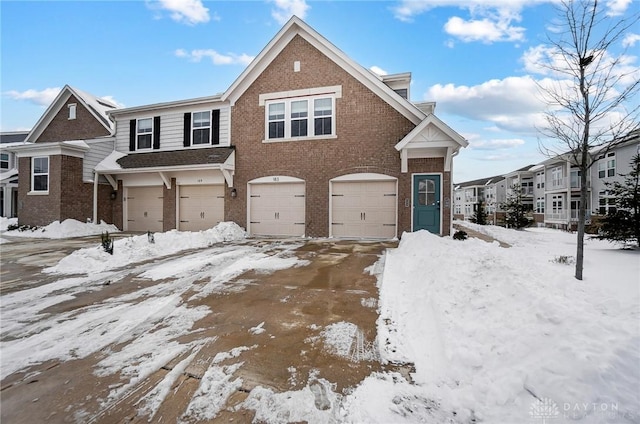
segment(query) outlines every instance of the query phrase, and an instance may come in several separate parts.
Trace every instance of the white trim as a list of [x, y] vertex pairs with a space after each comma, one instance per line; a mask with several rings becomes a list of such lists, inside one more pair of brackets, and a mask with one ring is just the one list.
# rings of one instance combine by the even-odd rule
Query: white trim
[[[50, 177], [51, 171], [50, 167], [51, 163], [49, 156], [35, 156], [31, 158], [30, 181], [30, 188], [29, 195], [45, 195], [49, 194], [49, 192], [51, 181]], [[46, 159], [47, 163], [47, 172], [45, 173], [42, 172], [37, 174], [37, 176], [42, 176], [46, 175], [47, 179], [47, 190], [35, 190], [35, 179], [36, 175], [35, 170], [35, 159]]]
[[84, 153], [90, 149], [88, 145], [82, 141], [62, 141], [64, 142], [46, 143], [35, 143], [12, 147], [11, 151], [15, 153], [16, 158], [39, 156], [48, 156], [63, 155], [81, 158], [84, 158]]
[[259, 184], [280, 183], [296, 183], [305, 182], [305, 180], [299, 178], [287, 176], [276, 175], [272, 176], [261, 177], [251, 180], [246, 183], [249, 184]]
[[436, 173], [432, 172], [430, 173], [411, 173], [411, 190], [410, 194], [411, 202], [411, 232], [415, 232], [414, 225], [414, 182], [416, 176], [438, 176], [440, 180], [439, 182], [440, 192], [439, 200], [440, 204], [440, 210], [439, 217], [440, 215], [439, 231], [438, 235], [443, 236], [443, 210], [444, 206], [443, 201], [444, 190], [443, 189], [443, 173]]
[[[263, 143], [303, 140], [324, 139], [337, 137], [336, 130], [337, 126], [336, 122], [337, 118], [336, 103], [336, 97], [330, 93], [328, 94], [320, 94], [314, 96], [279, 98], [266, 101], [264, 105], [264, 136]], [[291, 136], [291, 122], [295, 119], [291, 117], [292, 102], [304, 101], [307, 102], [307, 117], [295, 120], [307, 120], [307, 135], [294, 137]], [[273, 120], [276, 122], [283, 122], [284, 137], [273, 138], [269, 138], [269, 106], [275, 104], [280, 104], [284, 104], [284, 119]], [[316, 118], [315, 113], [315, 100], [331, 99], [331, 115], [322, 115]], [[331, 118], [331, 133], [315, 135], [315, 119]]]
[[[155, 121], [154, 117], [146, 117], [142, 118], [136, 118], [136, 127], [134, 137], [135, 135], [135, 143], [136, 151], [153, 151], [154, 135], [155, 131], [154, 124], [155, 126]], [[151, 132], [139, 133], [138, 128], [139, 130], [139, 120], [151, 120]], [[145, 135], [143, 136], [150, 135], [151, 137], [150, 142], [150, 146], [147, 148], [143, 148], [139, 147], [139, 135]]]
[[71, 104], [67, 104], [68, 112], [69, 113], [68, 120], [75, 120], [77, 117], [77, 104], [75, 103], [69, 103]]
[[[201, 147], [212, 147], [213, 125], [213, 117], [212, 110], [200, 110], [191, 112], [191, 126], [190, 143], [190, 147], [200, 148]], [[199, 128], [194, 127], [194, 113], [208, 113], [208, 119], [209, 125], [206, 127], [197, 127]], [[209, 132], [208, 143], [194, 143], [194, 130], [203, 130], [208, 128]]]
[[336, 98], [342, 98], [342, 85], [335, 85], [337, 86], [315, 87], [316, 88], [303, 89], [261, 94], [259, 96], [259, 106], [264, 106], [267, 101], [282, 99], [286, 99], [298, 97], [305, 97], [327, 95], [332, 95]]

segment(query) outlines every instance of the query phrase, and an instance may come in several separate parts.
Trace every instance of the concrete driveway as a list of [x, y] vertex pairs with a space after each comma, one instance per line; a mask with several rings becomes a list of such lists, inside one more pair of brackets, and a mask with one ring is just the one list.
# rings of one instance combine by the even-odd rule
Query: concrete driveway
[[[261, 410], [280, 393], [304, 392], [311, 395], [310, 413], [332, 409], [329, 392], [343, 393], [383, 366], [378, 361], [376, 342], [377, 297], [376, 278], [369, 269], [392, 243], [315, 240], [245, 240], [187, 252], [96, 275], [63, 276], [41, 272], [44, 265], [51, 265], [74, 249], [99, 243], [99, 237], [68, 240], [23, 240], [2, 245], [1, 347], [2, 367], [0, 421], [10, 423], [59, 422], [247, 422], [264, 419]], [[255, 266], [238, 270], [240, 259], [255, 258]]]

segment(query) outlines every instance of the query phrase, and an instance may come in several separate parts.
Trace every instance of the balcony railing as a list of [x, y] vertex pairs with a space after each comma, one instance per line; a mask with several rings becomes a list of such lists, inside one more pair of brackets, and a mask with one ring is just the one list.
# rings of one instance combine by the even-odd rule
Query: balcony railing
[[566, 220], [567, 218], [567, 211], [565, 210], [566, 211], [552, 212], [545, 212], [545, 220]]

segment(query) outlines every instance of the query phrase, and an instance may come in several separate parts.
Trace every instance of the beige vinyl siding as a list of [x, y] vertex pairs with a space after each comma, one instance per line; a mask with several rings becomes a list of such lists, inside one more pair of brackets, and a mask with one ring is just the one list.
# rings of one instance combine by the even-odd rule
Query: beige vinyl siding
[[[111, 154], [114, 149], [114, 137], [110, 137], [106, 139], [94, 140], [88, 140], [84, 141], [90, 146], [90, 150], [86, 152], [83, 161], [83, 181], [90, 182], [94, 180], [94, 169], [98, 163], [99, 163], [110, 154]], [[103, 177], [100, 181], [106, 181]]]
[[[143, 113], [140, 112], [130, 115], [118, 117], [116, 121], [116, 150], [125, 153], [129, 153], [129, 123], [131, 119], [137, 119], [157, 116], [161, 116], [161, 124], [160, 149], [155, 151], [171, 151], [184, 149], [183, 139], [184, 127], [184, 114], [187, 112], [196, 112], [216, 109], [220, 108], [220, 142], [219, 146], [230, 146], [230, 110], [228, 106], [219, 107], [212, 105], [205, 105], [187, 108], [183, 107], [175, 109], [155, 111], [151, 110]], [[197, 148], [202, 146], [192, 147], [191, 148]]]

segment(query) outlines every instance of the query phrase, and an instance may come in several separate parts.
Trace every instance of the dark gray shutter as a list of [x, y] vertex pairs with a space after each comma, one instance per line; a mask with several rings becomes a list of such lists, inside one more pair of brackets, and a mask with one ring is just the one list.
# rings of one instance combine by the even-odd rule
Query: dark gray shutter
[[154, 116], [154, 121], [153, 127], [154, 125], [153, 134], [153, 149], [157, 149], [156, 150], [160, 148], [160, 126], [161, 120], [160, 116], [156, 116], [155, 118]]
[[212, 139], [212, 144], [215, 145], [219, 145], [220, 143], [220, 111], [221, 110], [217, 109], [212, 111], [212, 130], [213, 134]]
[[129, 146], [130, 151], [135, 151], [136, 149], [136, 119], [131, 119], [130, 122]]
[[184, 128], [183, 143], [184, 147], [189, 147], [191, 143], [191, 112], [186, 112], [188, 113], [184, 113]]

